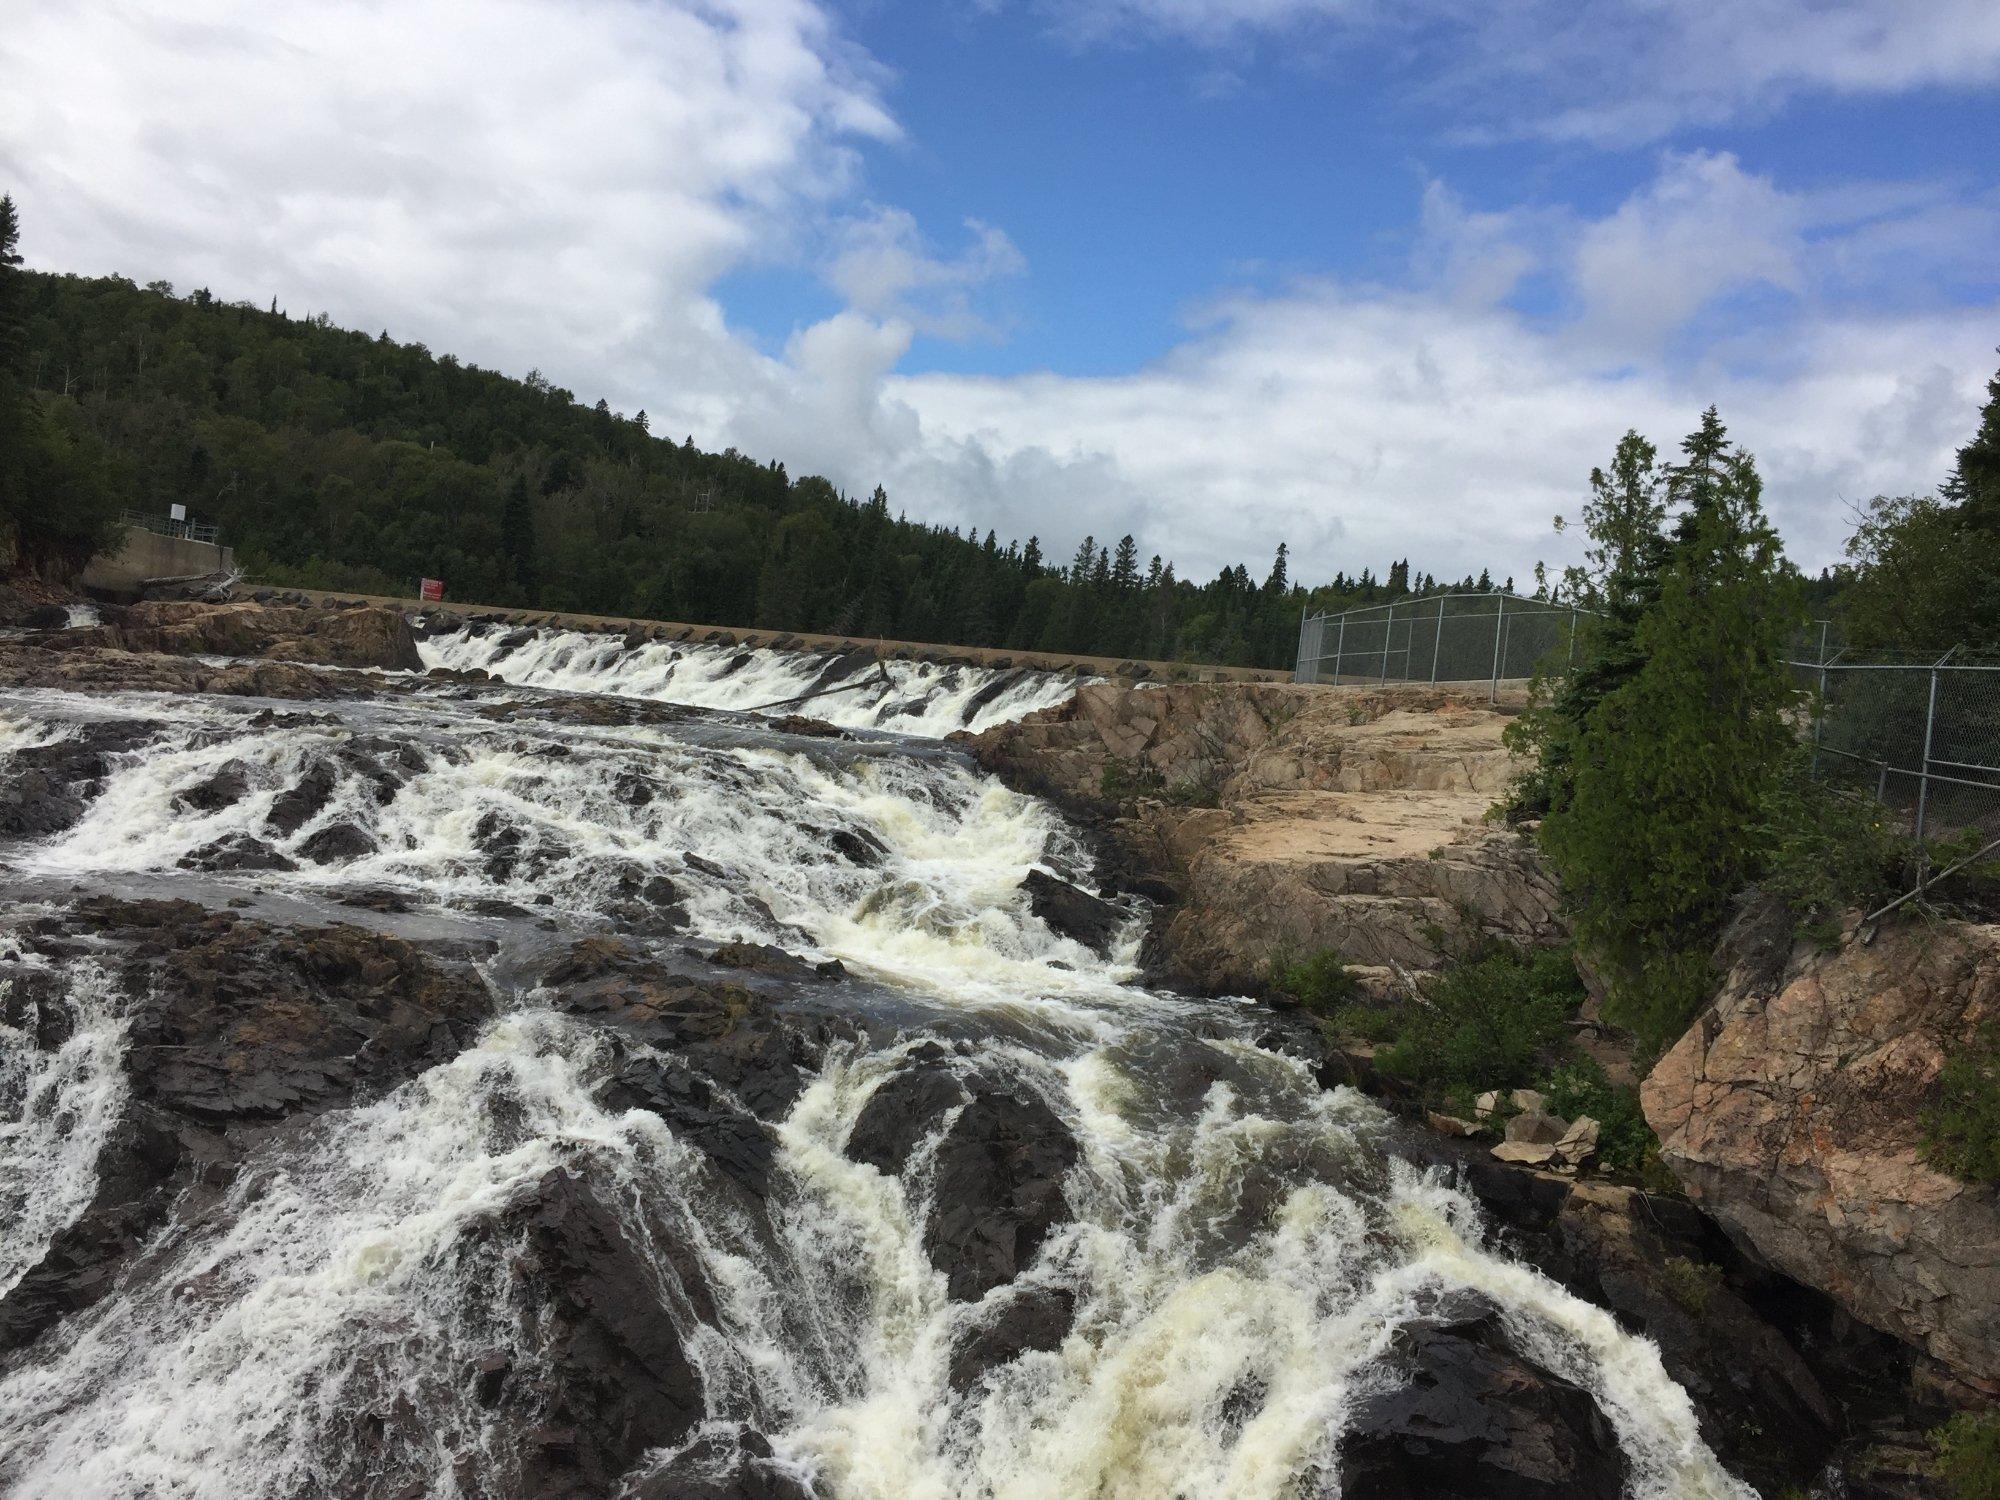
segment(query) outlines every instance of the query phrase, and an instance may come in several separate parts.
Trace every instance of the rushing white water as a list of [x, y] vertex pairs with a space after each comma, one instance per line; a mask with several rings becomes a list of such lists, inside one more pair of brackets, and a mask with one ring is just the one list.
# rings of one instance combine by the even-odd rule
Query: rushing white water
[[[831, 683], [832, 691], [818, 692], [830, 656], [798, 651], [749, 650], [696, 643], [650, 642], [628, 648], [621, 638], [554, 630], [508, 631], [485, 627], [432, 636], [419, 644], [425, 666], [483, 670], [509, 683], [570, 691], [614, 694], [724, 710], [803, 714], [845, 727], [879, 729], [936, 738], [963, 729], [978, 731], [1060, 702], [1074, 692], [1075, 680], [1049, 673], [888, 661]], [[512, 647], [505, 643], [524, 633], [530, 638]]]
[[[130, 1088], [121, 1066], [125, 1037], [124, 1005], [109, 976], [94, 963], [78, 963], [59, 975], [45, 959], [0, 943], [0, 966], [16, 973], [0, 980], [0, 1226], [0, 1296], [4, 1296], [42, 1256], [55, 1234], [71, 1223], [87, 1204], [95, 1185], [97, 1159], [126, 1104]], [[60, 1037], [52, 1048], [41, 1045], [40, 1035], [46, 1028]]]
[[[538, 1372], [537, 1320], [520, 1306], [507, 1216], [557, 1167], [577, 1174], [610, 1206], [700, 1379], [706, 1432], [754, 1427], [825, 1497], [1279, 1497], [1334, 1493], [1346, 1413], [1396, 1378], [1383, 1358], [1399, 1329], [1459, 1291], [1491, 1299], [1517, 1349], [1591, 1393], [1619, 1438], [1638, 1498], [1748, 1496], [1701, 1443], [1693, 1411], [1649, 1342], [1487, 1245], [1475, 1203], [1390, 1157], [1378, 1108], [1239, 1036], [1231, 1008], [1148, 994], [1134, 985], [1133, 932], [1107, 957], [1048, 929], [1021, 889], [1030, 868], [1075, 875], [1085, 853], [1053, 813], [938, 753], [660, 730], [489, 723], [455, 703], [350, 706], [337, 718], [249, 722], [255, 707], [42, 695], [17, 706], [17, 746], [58, 743], [70, 718], [112, 710], [160, 725], [155, 743], [123, 757], [76, 826], [9, 855], [20, 872], [75, 881], [162, 876], [221, 841], [254, 838], [298, 866], [206, 877], [310, 896], [384, 885], [464, 910], [495, 895], [583, 931], [636, 882], [670, 879], [698, 938], [749, 936], [847, 963], [927, 1016], [884, 1044], [838, 1044], [779, 1118], [768, 1195], [751, 1203], [655, 1113], [606, 1104], [604, 1080], [637, 1044], [520, 995], [472, 1048], [373, 1102], [328, 1115], [257, 1150], [219, 1201], [178, 1213], [153, 1250], [153, 1273], [53, 1330], [0, 1383], [0, 1493], [191, 1497], [465, 1493], [463, 1474], [507, 1492], [519, 1445], [467, 1389], [465, 1370], [497, 1349], [517, 1372]], [[849, 1157], [849, 1136], [877, 1091], [925, 1058], [931, 1033], [954, 1040], [947, 1065], [964, 1078], [1047, 1106], [1077, 1145], [1061, 1222], [1020, 1277], [977, 1303], [953, 1301], [924, 1241], [944, 1116], [894, 1175]], [[60, 1100], [20, 1158], [51, 1191], [22, 1250], [24, 1266], [89, 1197], [94, 1151], [120, 1106], [121, 1011], [99, 977], [69, 983], [74, 1054], [0, 1050], [0, 1097]], [[1074, 1301], [1068, 1336], [954, 1391], [950, 1363], [966, 1335], [1022, 1298], [1060, 1294]], [[269, 819], [304, 784], [322, 788], [311, 814], [282, 832]], [[317, 863], [314, 840], [340, 826], [364, 837]], [[387, 1411], [390, 1437], [358, 1440], [361, 1422]]]

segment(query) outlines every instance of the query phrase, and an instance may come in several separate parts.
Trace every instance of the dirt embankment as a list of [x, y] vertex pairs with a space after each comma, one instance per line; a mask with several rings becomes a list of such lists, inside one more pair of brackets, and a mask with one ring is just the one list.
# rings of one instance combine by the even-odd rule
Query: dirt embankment
[[1397, 984], [1396, 970], [1432, 970], [1490, 937], [1531, 946], [1561, 940], [1556, 886], [1527, 839], [1483, 820], [1516, 768], [1500, 737], [1509, 715], [1475, 695], [1426, 687], [1342, 688], [1285, 684], [1169, 685], [1151, 689], [1095, 683], [1061, 706], [975, 736], [969, 746], [984, 766], [1016, 785], [1048, 796], [1106, 833], [1133, 884], [1174, 905], [1155, 939], [1156, 955], [1171, 978], [1207, 991], [1254, 990], [1275, 962], [1332, 949], [1378, 984]]

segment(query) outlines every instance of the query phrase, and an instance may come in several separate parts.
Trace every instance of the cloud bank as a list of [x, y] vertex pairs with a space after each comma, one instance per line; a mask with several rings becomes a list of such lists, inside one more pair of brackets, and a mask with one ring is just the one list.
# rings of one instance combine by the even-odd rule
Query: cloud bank
[[[31, 264], [195, 285], [391, 333], [519, 374], [535, 366], [584, 398], [649, 412], [655, 428], [827, 475], [857, 494], [880, 482], [912, 517], [1042, 539], [1047, 555], [1127, 532], [1197, 575], [1292, 544], [1296, 576], [1315, 578], [1407, 556], [1438, 573], [1516, 572], [1561, 555], [1548, 527], [1628, 425], [1671, 443], [1712, 400], [1762, 462], [1793, 554], [1812, 566], [1836, 557], [1850, 500], [1933, 484], [1968, 431], [2000, 334], [2000, 307], [1967, 301], [2000, 234], [2000, 204], [1952, 184], [1890, 183], [1798, 190], [1718, 153], [1663, 153], [1651, 181], [1595, 219], [1550, 204], [1471, 207], [1444, 181], [1413, 191], [1414, 246], [1405, 272], [1380, 284], [1323, 278], [1213, 296], [1165, 359], [1118, 376], [901, 374], [914, 337], [998, 338], [992, 289], [1033, 272], [1002, 227], [974, 221], [936, 234], [867, 193], [865, 152], [899, 139], [882, 72], [809, 0], [388, 0], [188, 1], [168, 21], [111, 0], [33, 1], [0, 35], [0, 182], [22, 201]], [[716, 288], [731, 272], [769, 264], [813, 269], [843, 305], [774, 351], [731, 327]], [[1308, 11], [1371, 19], [1367, 5], [1131, 0], [1105, 15], [1188, 30], [1294, 24]], [[1955, 60], [1903, 35], [1911, 78], [1979, 66], [1988, 25], [1975, 14]], [[1754, 2], [1727, 24], [1811, 22], [1822, 12]], [[1653, 8], [1690, 26], [1723, 24], [1716, 8], [1663, 1]]]

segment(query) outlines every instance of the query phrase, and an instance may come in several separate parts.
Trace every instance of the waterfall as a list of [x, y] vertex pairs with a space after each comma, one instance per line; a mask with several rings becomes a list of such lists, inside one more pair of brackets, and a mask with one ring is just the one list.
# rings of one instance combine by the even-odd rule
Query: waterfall
[[851, 675], [829, 681], [825, 675], [832, 657], [801, 651], [749, 650], [708, 644], [653, 642], [628, 647], [622, 639], [569, 631], [471, 627], [421, 640], [420, 652], [427, 667], [482, 670], [509, 683], [574, 692], [606, 693], [724, 710], [798, 713], [850, 728], [877, 729], [936, 738], [961, 729], [977, 731], [1059, 703], [1075, 689], [1073, 678], [1040, 671], [889, 661], [854, 669]]
[[[1512, 1345], [1590, 1394], [1625, 1454], [1634, 1496], [1747, 1496], [1702, 1443], [1694, 1411], [1648, 1342], [1494, 1247], [1472, 1199], [1393, 1156], [1388, 1116], [1352, 1090], [1322, 1090], [1304, 1062], [1256, 1044], [1249, 1007], [1149, 992], [1135, 967], [1142, 910], [1097, 947], [1049, 926], [1023, 884], [1031, 870], [1088, 886], [1088, 851], [1054, 810], [923, 744], [715, 733], [707, 722], [622, 728], [484, 718], [457, 697], [308, 706], [46, 692], [7, 701], [0, 761], [59, 751], [87, 720], [116, 716], [152, 725], [148, 743], [116, 752], [69, 827], [0, 849], [6, 877], [58, 895], [74, 885], [289, 903], [335, 922], [356, 892], [392, 891], [403, 909], [491, 937], [495, 1014], [474, 1044], [398, 1084], [249, 1142], [226, 1180], [178, 1200], [124, 1284], [0, 1363], [0, 1493], [201, 1497], [517, 1493], [530, 1486], [520, 1427], [465, 1372], [491, 1368], [526, 1389], [563, 1378], [536, 1282], [530, 1210], [554, 1179], [582, 1182], [633, 1267], [631, 1316], [673, 1333], [698, 1411], [627, 1475], [635, 1483], [716, 1436], [763, 1433], [773, 1471], [831, 1498], [1333, 1494], [1348, 1415], [1398, 1378], [1384, 1358], [1400, 1330], [1465, 1294], [1497, 1306]], [[0, 918], [6, 1029], [0, 1031], [0, 1292], [91, 1202], [98, 1156], [129, 1101], [127, 1012], [144, 998], [112, 958], [56, 969], [21, 944], [34, 910]], [[630, 1078], [690, 1079], [704, 1064], [519, 977], [548, 945], [609, 932], [666, 961], [746, 938], [840, 970], [793, 996], [757, 991], [772, 1028], [831, 1016], [826, 1041], [766, 1105], [721, 1070], [699, 1079], [705, 1109], [769, 1132], [769, 1171], [752, 1182], [629, 1092]], [[927, 1238], [964, 1186], [956, 1136], [982, 1108], [1013, 1110], [1068, 1144], [1055, 1219], [1010, 1279], [960, 1295]], [[802, 670], [777, 658], [716, 678], [714, 653], [544, 633], [490, 669], [537, 685], [748, 703]], [[869, 1107], [916, 1083], [949, 1100], [886, 1165], [860, 1139], [903, 1112]], [[966, 1378], [967, 1342], [1011, 1316], [1060, 1308], [1049, 1336]], [[430, 660], [473, 666], [492, 641], [465, 635], [426, 642]], [[655, 932], [627, 914], [642, 898], [673, 915]]]

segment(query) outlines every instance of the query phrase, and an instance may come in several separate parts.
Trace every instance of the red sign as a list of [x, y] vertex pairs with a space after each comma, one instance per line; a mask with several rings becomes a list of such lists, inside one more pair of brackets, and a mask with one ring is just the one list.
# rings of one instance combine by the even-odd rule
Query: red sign
[[443, 581], [424, 577], [420, 582], [420, 596], [424, 601], [435, 602], [441, 602], [444, 596], [444, 586]]

